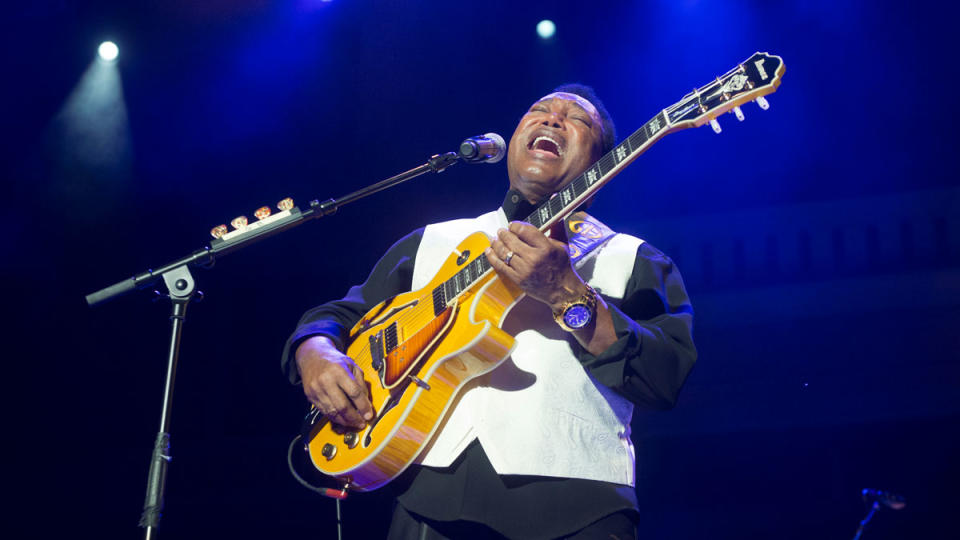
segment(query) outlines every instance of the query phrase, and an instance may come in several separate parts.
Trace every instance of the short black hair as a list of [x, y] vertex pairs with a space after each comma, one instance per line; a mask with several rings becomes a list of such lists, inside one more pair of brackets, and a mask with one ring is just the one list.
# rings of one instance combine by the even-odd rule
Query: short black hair
[[599, 113], [602, 123], [602, 152], [605, 154], [614, 148], [616, 140], [616, 129], [612, 118], [592, 87], [578, 83], [569, 83], [556, 87], [553, 92], [563, 92], [577, 95], [592, 103]]

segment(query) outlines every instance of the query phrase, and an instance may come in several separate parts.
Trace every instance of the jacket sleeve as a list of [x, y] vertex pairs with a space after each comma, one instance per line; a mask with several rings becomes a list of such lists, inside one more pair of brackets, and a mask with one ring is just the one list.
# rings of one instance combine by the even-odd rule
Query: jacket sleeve
[[317, 335], [323, 335], [332, 339], [340, 350], [345, 350], [349, 331], [364, 314], [381, 302], [391, 297], [411, 290], [414, 264], [416, 255], [423, 233], [422, 227], [404, 237], [392, 246], [377, 263], [364, 283], [351, 287], [344, 298], [326, 303], [309, 310], [302, 316], [296, 328], [286, 343], [281, 358], [281, 368], [292, 384], [299, 384], [300, 380], [294, 357], [295, 350], [304, 340]]
[[608, 303], [618, 340], [596, 357], [581, 348], [577, 356], [584, 367], [600, 382], [616, 390], [638, 406], [657, 409], [669, 409], [675, 405], [679, 392], [697, 357], [692, 335], [693, 311], [681, 277], [672, 260], [645, 242], [638, 249], [632, 275], [627, 284], [620, 308]]

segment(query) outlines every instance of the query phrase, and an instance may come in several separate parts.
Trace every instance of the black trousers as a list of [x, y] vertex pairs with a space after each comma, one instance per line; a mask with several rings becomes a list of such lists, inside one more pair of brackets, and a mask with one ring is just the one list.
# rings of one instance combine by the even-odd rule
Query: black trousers
[[[408, 511], [401, 504], [396, 504], [387, 540], [468, 540], [501, 539], [506, 538], [484, 524], [468, 521], [445, 522], [430, 520]], [[637, 537], [636, 526], [627, 511], [610, 514], [589, 525], [562, 538], [572, 540], [635, 540]]]

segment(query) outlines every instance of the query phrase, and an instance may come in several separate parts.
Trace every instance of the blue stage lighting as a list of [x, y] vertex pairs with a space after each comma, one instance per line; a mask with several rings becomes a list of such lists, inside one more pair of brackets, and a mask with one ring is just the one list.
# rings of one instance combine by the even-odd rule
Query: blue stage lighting
[[98, 48], [98, 53], [101, 58], [106, 61], [112, 61], [116, 59], [118, 55], [119, 50], [116, 44], [110, 41], [104, 41]]
[[556, 30], [556, 26], [553, 21], [549, 20], [542, 20], [537, 24], [536, 29], [538, 34], [541, 38], [546, 39], [551, 38], [555, 34]]

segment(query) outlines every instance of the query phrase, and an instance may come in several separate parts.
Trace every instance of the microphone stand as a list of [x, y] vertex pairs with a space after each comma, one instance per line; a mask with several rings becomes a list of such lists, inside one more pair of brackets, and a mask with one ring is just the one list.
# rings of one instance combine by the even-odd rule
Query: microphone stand
[[340, 207], [429, 172], [441, 172], [462, 158], [456, 152], [433, 155], [426, 163], [395, 176], [381, 181], [337, 199], [314, 200], [309, 203], [309, 208], [303, 211], [293, 206], [274, 215], [216, 238], [208, 245], [185, 256], [163, 265], [156, 270], [150, 269], [88, 295], [85, 300], [92, 307], [135, 290], [144, 289], [162, 280], [172, 304], [171, 320], [172, 324], [166, 377], [159, 432], [155, 440], [149, 470], [145, 500], [139, 526], [145, 528], [145, 539], [150, 540], [159, 524], [163, 507], [167, 466], [172, 458], [170, 454], [170, 419], [174, 384], [182, 331], [187, 306], [195, 294], [202, 296], [190, 271], [191, 266], [211, 268], [217, 257], [242, 249], [257, 241], [280, 233], [314, 219], [334, 214]]
[[880, 510], [881, 506], [879, 501], [874, 501], [868, 513], [860, 523], [852, 540], [859, 540], [866, 526], [874, 516], [876, 512]]

